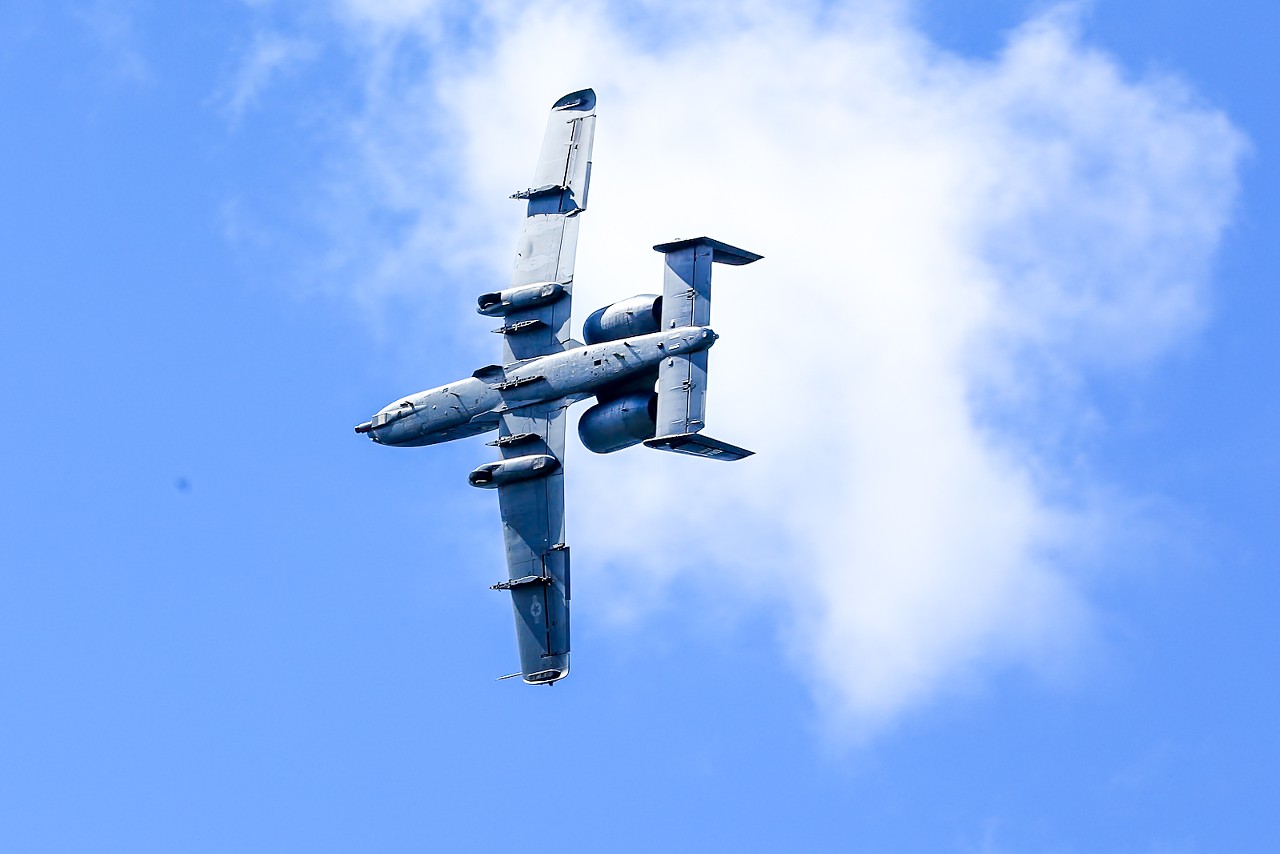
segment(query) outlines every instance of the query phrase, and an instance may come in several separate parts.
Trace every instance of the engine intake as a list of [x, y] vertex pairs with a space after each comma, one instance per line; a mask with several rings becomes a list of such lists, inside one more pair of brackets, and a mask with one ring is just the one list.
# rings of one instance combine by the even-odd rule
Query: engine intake
[[472, 486], [483, 488], [495, 488], [509, 483], [549, 476], [560, 468], [560, 462], [553, 456], [545, 454], [532, 454], [483, 465], [475, 469], [467, 478]]
[[595, 311], [584, 321], [583, 336], [585, 343], [593, 344], [616, 340], [627, 337], [658, 332], [661, 326], [662, 308], [662, 295], [642, 294], [609, 305]]
[[584, 412], [580, 419], [578, 429], [581, 441], [590, 451], [600, 454], [610, 453], [627, 448], [656, 436], [657, 395], [652, 392], [637, 392], [598, 403]]

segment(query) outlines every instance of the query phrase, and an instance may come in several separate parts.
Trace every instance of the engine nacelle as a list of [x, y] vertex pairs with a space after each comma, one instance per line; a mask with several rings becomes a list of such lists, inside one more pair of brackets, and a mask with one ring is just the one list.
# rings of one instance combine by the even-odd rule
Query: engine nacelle
[[657, 395], [652, 392], [637, 392], [596, 404], [584, 412], [580, 419], [578, 429], [581, 441], [590, 451], [601, 454], [616, 452], [656, 436]]
[[517, 457], [483, 465], [475, 469], [467, 478], [472, 486], [483, 488], [494, 488], [506, 484], [531, 479], [549, 476], [560, 468], [560, 462], [553, 456], [545, 454], [534, 454]]
[[642, 294], [612, 304], [595, 311], [584, 321], [583, 336], [585, 343], [593, 344], [616, 340], [630, 336], [647, 334], [659, 331], [661, 325], [662, 307], [662, 295]]

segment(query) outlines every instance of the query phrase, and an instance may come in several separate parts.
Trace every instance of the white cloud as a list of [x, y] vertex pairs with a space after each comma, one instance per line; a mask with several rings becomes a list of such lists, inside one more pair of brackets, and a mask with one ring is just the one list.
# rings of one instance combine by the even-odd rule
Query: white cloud
[[254, 34], [252, 42], [239, 59], [231, 78], [218, 94], [216, 98], [232, 122], [239, 121], [245, 112], [256, 103], [270, 84], [281, 75], [314, 58], [317, 52], [316, 45], [307, 39], [285, 36], [277, 32], [261, 31]]
[[438, 0], [378, 0], [372, 3], [365, 0], [337, 0], [337, 9], [340, 15], [350, 21], [357, 21], [382, 26], [401, 26], [420, 21], [437, 14], [439, 5]]
[[[344, 1], [341, 18], [404, 33], [363, 41], [368, 75], [363, 113], [351, 119], [352, 180], [333, 185], [334, 265], [373, 271], [359, 280], [365, 295], [411, 290], [428, 298], [459, 287], [458, 278], [504, 280], [520, 211], [504, 197], [527, 182], [547, 105], [561, 93], [592, 84], [600, 101], [591, 209], [583, 225], [576, 292], [579, 319], [596, 305], [660, 287], [660, 261], [647, 247], [661, 240], [704, 233], [761, 252], [767, 259], [749, 268], [717, 270], [708, 433], [759, 451], [749, 462], [723, 466], [635, 449], [603, 459], [572, 451], [571, 527], [582, 602], [612, 600], [616, 614], [650, 601], [676, 576], [694, 576], [728, 601], [752, 601], [776, 614], [783, 647], [810, 683], [819, 706], [846, 732], [866, 735], [903, 713], [1001, 666], [1047, 667], [1088, 636], [1091, 608], [1073, 569], [1082, 551], [1108, 534], [1096, 487], [1063, 460], [1086, 372], [1146, 365], [1195, 328], [1202, 316], [1208, 264], [1229, 216], [1243, 141], [1226, 119], [1169, 79], [1137, 79], [1081, 40], [1073, 14], [1057, 10], [1025, 24], [994, 59], [972, 60], [944, 52], [906, 24], [897, 4], [795, 7], [773, 2], [672, 7], [652, 1], [617, 12], [602, 4], [492, 4], [474, 9], [470, 42], [450, 45], [427, 4]], [[420, 284], [432, 268], [448, 273], [437, 286]]]

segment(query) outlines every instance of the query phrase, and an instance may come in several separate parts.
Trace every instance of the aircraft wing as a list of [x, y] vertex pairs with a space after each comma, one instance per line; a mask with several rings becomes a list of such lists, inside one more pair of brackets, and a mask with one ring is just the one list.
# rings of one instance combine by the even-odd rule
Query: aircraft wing
[[560, 98], [551, 109], [533, 181], [528, 189], [516, 193], [513, 198], [528, 199], [527, 215], [521, 230], [511, 282], [511, 288], [538, 283], [559, 283], [563, 288], [563, 297], [551, 302], [507, 314], [499, 331], [503, 336], [503, 365], [563, 350], [568, 341], [579, 216], [586, 209], [595, 123], [596, 94], [587, 88]]
[[[569, 609], [570, 589], [569, 550], [565, 543], [564, 484], [562, 467], [558, 466], [552, 475], [500, 485], [498, 491], [509, 577], [508, 581], [494, 586], [511, 592], [523, 679], [530, 684], [551, 683], [569, 674]], [[563, 464], [567, 410], [571, 401], [564, 399], [502, 411], [497, 443], [504, 459], [535, 454], [549, 454]]]
[[[509, 580], [494, 587], [511, 591], [523, 680], [535, 684], [551, 683], [569, 674], [569, 550], [565, 543], [563, 462], [568, 398], [502, 410], [497, 444], [504, 459], [547, 454], [559, 463], [550, 475], [503, 484], [498, 487]], [[529, 203], [520, 235], [510, 289], [539, 284], [559, 284], [560, 296], [550, 301], [540, 299], [525, 307], [514, 307], [503, 314], [503, 365], [564, 350], [569, 343], [573, 279], [579, 216], [586, 209], [595, 123], [595, 93], [587, 89], [565, 95], [552, 105], [531, 188], [514, 194]]]

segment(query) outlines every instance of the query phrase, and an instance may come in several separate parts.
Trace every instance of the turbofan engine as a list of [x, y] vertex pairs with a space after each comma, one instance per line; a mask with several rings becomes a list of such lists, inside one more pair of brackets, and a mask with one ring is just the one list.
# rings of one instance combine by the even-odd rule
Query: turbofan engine
[[578, 432], [583, 445], [593, 452], [603, 454], [618, 451], [637, 444], [656, 435], [657, 393], [643, 391], [629, 394], [598, 403], [584, 412], [579, 421]]
[[583, 338], [586, 344], [595, 344], [659, 331], [661, 325], [662, 307], [662, 295], [642, 294], [608, 305], [593, 312], [586, 320], [583, 327]]

